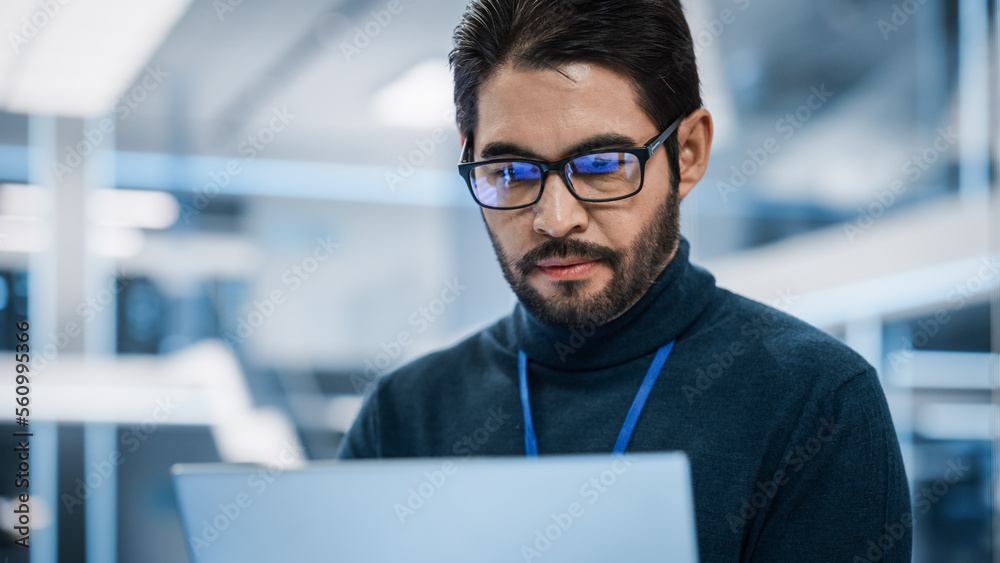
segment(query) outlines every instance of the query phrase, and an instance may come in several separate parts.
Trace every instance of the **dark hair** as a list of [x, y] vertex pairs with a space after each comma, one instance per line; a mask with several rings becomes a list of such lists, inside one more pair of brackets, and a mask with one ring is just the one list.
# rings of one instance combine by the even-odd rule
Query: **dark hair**
[[[471, 135], [477, 124], [479, 87], [501, 67], [510, 64], [516, 68], [557, 70], [562, 66], [576, 61], [605, 65], [624, 74], [633, 85], [639, 106], [663, 130], [676, 119], [701, 107], [700, 87], [690, 31], [679, 0], [472, 0], [455, 32], [449, 60], [454, 73], [458, 126], [466, 136]], [[675, 134], [665, 143], [675, 187], [679, 179], [678, 144]]]

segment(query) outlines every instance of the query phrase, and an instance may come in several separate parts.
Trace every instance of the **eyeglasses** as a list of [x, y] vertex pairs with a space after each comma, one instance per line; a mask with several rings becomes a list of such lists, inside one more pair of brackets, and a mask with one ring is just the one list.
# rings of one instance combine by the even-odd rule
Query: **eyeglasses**
[[584, 202], [610, 202], [634, 196], [643, 186], [645, 165], [655, 152], [676, 129], [683, 119], [683, 115], [643, 147], [591, 151], [553, 162], [522, 159], [494, 159], [477, 162], [468, 162], [472, 145], [471, 135], [466, 141], [458, 167], [459, 173], [465, 180], [475, 201], [484, 208], [502, 210], [520, 209], [536, 204], [541, 198], [547, 171], [557, 171], [573, 196]]

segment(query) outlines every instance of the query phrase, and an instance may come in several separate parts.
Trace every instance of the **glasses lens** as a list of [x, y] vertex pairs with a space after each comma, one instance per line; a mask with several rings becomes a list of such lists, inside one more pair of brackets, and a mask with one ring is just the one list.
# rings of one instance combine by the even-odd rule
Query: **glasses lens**
[[487, 164], [473, 169], [470, 178], [474, 193], [481, 204], [497, 208], [515, 207], [530, 204], [537, 198], [541, 184], [541, 171], [535, 164], [517, 161], [505, 161]]
[[616, 152], [585, 155], [574, 159], [567, 164], [566, 173], [579, 197], [591, 199], [611, 199], [630, 195], [639, 189], [641, 178], [641, 169], [638, 158], [631, 153]]

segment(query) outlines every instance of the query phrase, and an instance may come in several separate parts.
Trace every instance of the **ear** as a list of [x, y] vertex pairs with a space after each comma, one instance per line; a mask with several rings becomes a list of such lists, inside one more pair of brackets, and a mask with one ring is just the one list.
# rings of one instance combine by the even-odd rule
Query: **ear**
[[713, 134], [713, 122], [710, 113], [702, 107], [690, 114], [681, 124], [678, 130], [680, 180], [679, 185], [679, 197], [684, 198], [703, 177], [708, 166]]

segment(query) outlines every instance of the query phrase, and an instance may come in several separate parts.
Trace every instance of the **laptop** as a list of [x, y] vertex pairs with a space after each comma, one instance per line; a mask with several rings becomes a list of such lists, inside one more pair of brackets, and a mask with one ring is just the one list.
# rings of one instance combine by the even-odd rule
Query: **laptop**
[[429, 458], [316, 462], [297, 469], [231, 464], [184, 464], [173, 466], [173, 478], [191, 559], [193, 563], [286, 561], [351, 563], [401, 561], [445, 563], [540, 561], [547, 563], [606, 561], [697, 563], [697, 552], [693, 500], [688, 458], [681, 452], [610, 455], [561, 455], [536, 458], [502, 457]]

